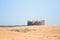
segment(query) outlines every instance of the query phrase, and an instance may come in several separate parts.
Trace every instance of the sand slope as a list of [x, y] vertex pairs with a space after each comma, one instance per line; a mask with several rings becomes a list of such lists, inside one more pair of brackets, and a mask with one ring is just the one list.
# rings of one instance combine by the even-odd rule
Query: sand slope
[[40, 25], [42, 26], [27, 26], [15, 27], [0, 27], [0, 40], [60, 40], [60, 27], [58, 26], [45, 25]]

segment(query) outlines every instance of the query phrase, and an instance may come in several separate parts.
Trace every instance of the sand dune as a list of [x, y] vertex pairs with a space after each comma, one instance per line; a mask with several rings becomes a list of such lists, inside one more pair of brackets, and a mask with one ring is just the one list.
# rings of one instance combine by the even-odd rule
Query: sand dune
[[47, 25], [37, 25], [39, 26], [35, 25], [37, 26], [27, 26], [15, 27], [0, 27], [0, 40], [60, 40], [60, 26]]

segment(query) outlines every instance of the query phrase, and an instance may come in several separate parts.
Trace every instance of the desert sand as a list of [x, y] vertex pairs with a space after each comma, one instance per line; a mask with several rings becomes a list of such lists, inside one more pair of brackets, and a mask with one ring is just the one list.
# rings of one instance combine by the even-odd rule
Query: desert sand
[[37, 25], [33, 26], [23, 26], [17, 27], [19, 26], [15, 27], [0, 27], [0, 40], [60, 40], [60, 26], [48, 25]]

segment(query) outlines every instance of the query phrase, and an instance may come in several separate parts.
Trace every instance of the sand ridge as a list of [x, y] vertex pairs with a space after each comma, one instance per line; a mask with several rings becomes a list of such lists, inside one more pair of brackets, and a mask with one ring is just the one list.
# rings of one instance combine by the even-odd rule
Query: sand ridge
[[60, 26], [47, 25], [37, 25], [33, 26], [27, 26], [15, 27], [0, 27], [0, 40], [60, 40]]

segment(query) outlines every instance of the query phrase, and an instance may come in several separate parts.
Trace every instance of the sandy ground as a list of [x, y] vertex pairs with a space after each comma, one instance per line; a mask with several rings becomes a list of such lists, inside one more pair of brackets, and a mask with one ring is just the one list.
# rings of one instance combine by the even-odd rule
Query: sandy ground
[[27, 26], [15, 27], [0, 27], [0, 40], [60, 40], [60, 26], [56, 26], [46, 25], [42, 25], [36, 26], [38, 25], [34, 26]]

